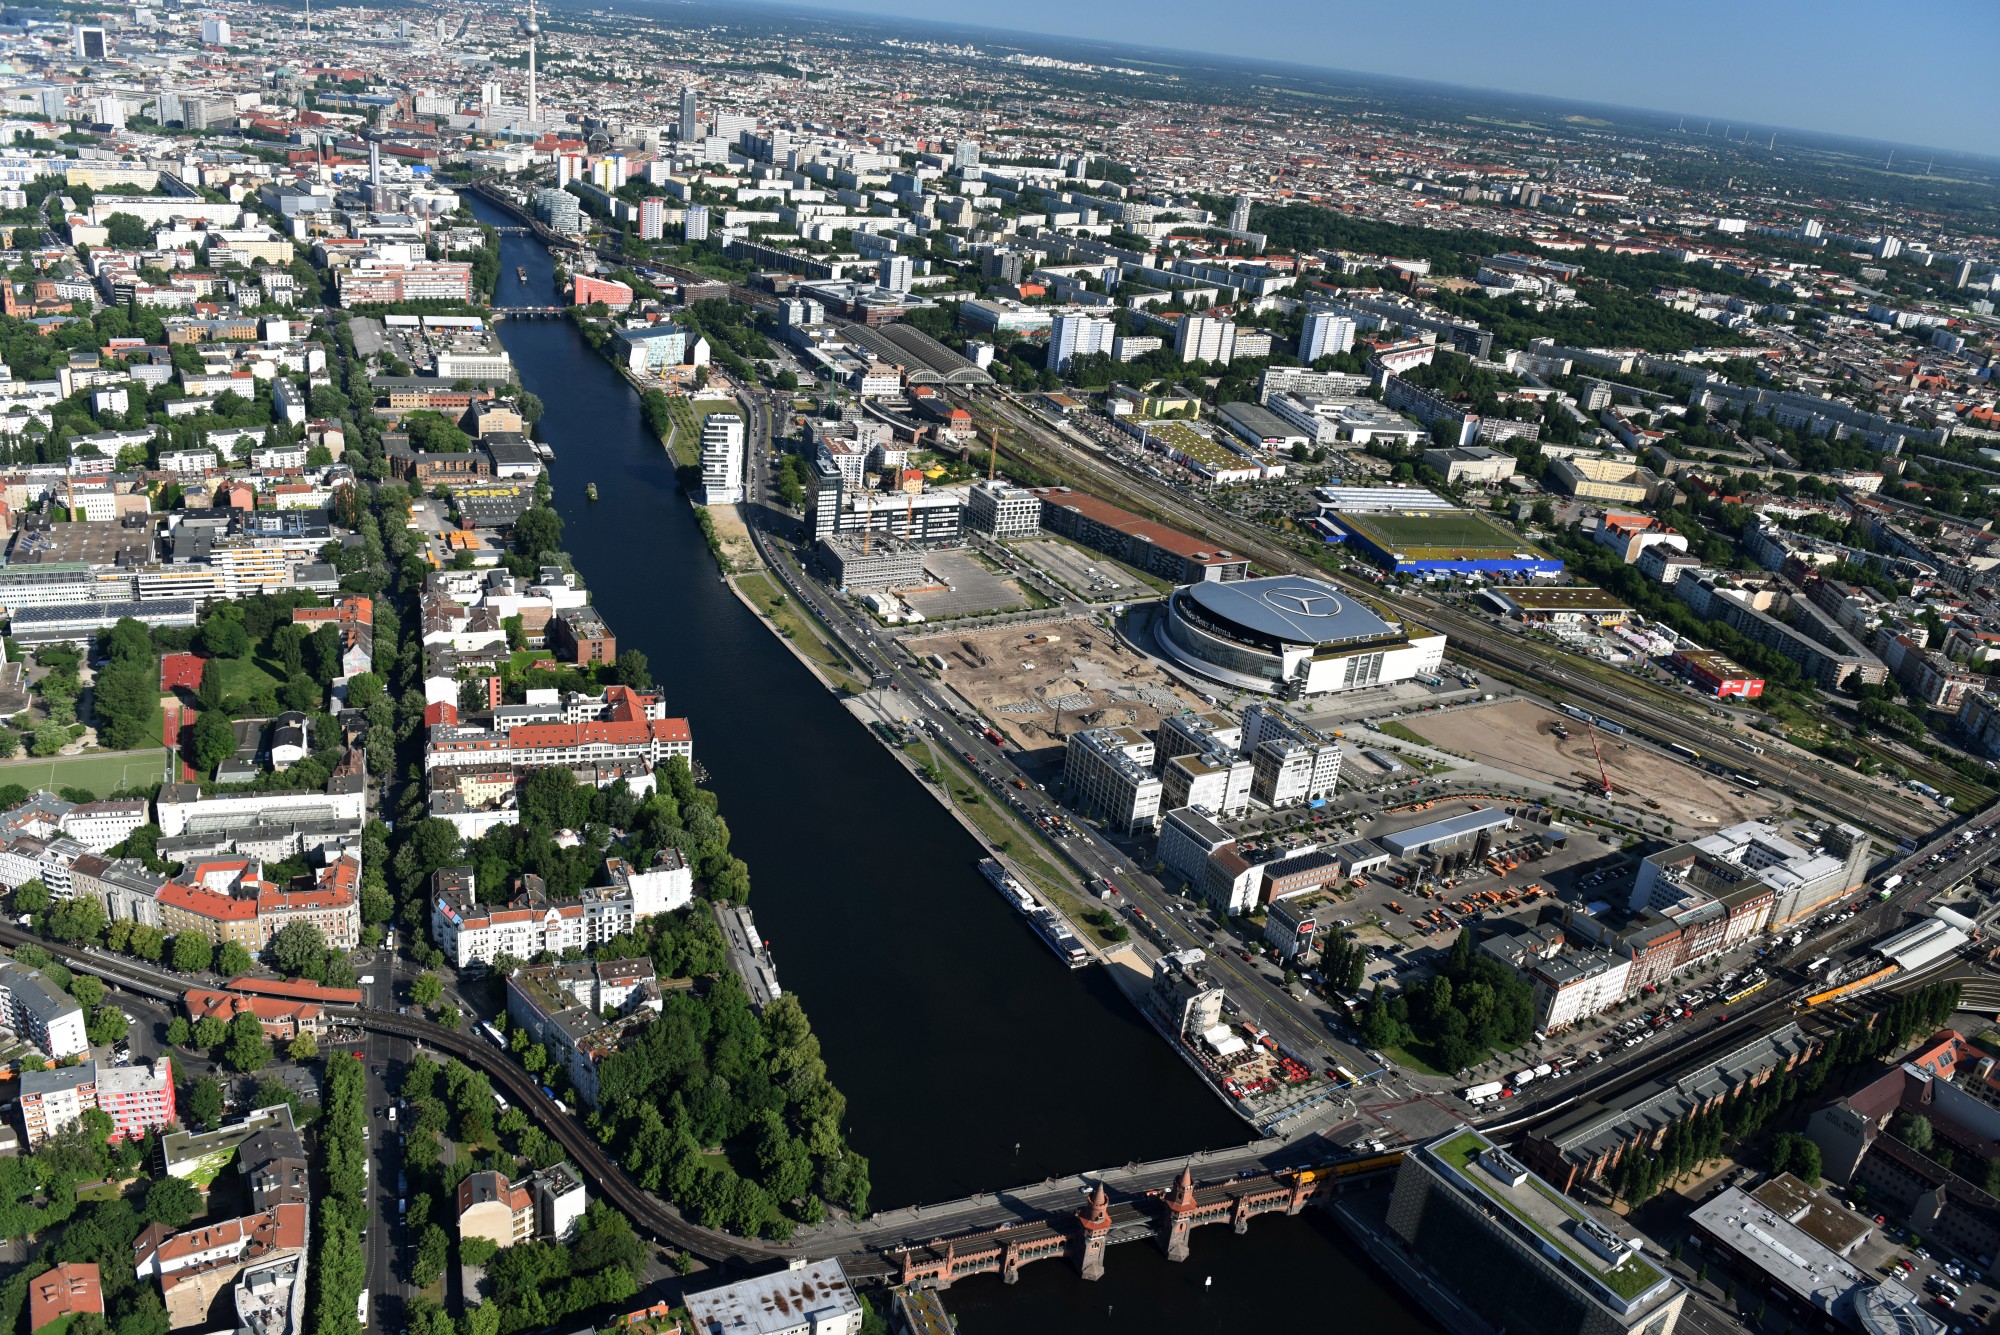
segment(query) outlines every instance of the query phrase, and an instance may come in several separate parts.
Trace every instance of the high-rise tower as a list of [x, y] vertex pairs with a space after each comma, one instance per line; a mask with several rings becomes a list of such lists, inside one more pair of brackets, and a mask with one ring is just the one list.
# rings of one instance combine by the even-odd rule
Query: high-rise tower
[[529, 0], [528, 13], [524, 23], [524, 30], [528, 38], [528, 116], [530, 122], [538, 125], [540, 121], [537, 82], [537, 53], [539, 26], [534, 0]]
[[683, 86], [680, 94], [679, 107], [678, 138], [681, 143], [690, 143], [698, 136], [699, 130], [697, 95], [693, 85]]

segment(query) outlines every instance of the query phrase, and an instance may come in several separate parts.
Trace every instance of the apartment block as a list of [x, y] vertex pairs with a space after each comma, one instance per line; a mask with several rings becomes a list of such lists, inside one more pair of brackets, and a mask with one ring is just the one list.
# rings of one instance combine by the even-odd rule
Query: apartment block
[[77, 1065], [22, 1072], [19, 1101], [26, 1144], [31, 1150], [77, 1121], [88, 1110], [107, 1113], [113, 1121], [113, 1138], [136, 1138], [176, 1120], [171, 1062], [162, 1056], [153, 1066], [100, 1067], [94, 1059]]
[[598, 1065], [663, 1009], [660, 986], [650, 959], [515, 968], [506, 978], [509, 1021], [526, 1029], [532, 1040], [550, 1049], [563, 1063], [573, 1086], [587, 1105], [595, 1106], [598, 1095]]
[[14, 962], [0, 963], [0, 1023], [54, 1060], [88, 1052], [86, 1021], [82, 1006], [39, 971]]
[[503, 905], [481, 903], [475, 893], [474, 872], [470, 867], [443, 868], [432, 876], [431, 938], [457, 968], [490, 964], [502, 954], [526, 961], [546, 951], [558, 954], [599, 944], [625, 933], [651, 917], [685, 908], [692, 900], [693, 873], [678, 850], [663, 850], [649, 869], [637, 870], [622, 858], [606, 859], [604, 885], [586, 888], [576, 899], [556, 900], [546, 894], [539, 877], [524, 876], [520, 892]]

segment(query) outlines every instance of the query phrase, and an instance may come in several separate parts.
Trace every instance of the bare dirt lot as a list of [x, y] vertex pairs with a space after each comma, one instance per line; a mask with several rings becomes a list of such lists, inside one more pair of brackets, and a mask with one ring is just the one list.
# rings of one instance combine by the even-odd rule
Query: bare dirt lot
[[1131, 726], [1150, 731], [1164, 715], [1205, 706], [1198, 697], [1180, 687], [1151, 661], [1127, 649], [1088, 620], [1053, 620], [978, 630], [946, 631], [905, 642], [919, 656], [941, 655], [946, 661], [945, 681], [962, 697], [995, 721], [1013, 743], [1029, 753], [1058, 745], [1058, 738], [1092, 726]]
[[[1584, 725], [1538, 703], [1517, 698], [1442, 713], [1407, 716], [1402, 722], [1435, 745], [1528, 778], [1576, 788], [1580, 773], [1595, 774], [1598, 764]], [[1714, 828], [1748, 819], [1766, 818], [1783, 810], [1786, 804], [1767, 794], [1746, 792], [1726, 779], [1619, 736], [1601, 733], [1597, 739], [1612, 782], [1642, 805], [1683, 826]], [[1570, 731], [1567, 740], [1557, 734], [1558, 724]]]

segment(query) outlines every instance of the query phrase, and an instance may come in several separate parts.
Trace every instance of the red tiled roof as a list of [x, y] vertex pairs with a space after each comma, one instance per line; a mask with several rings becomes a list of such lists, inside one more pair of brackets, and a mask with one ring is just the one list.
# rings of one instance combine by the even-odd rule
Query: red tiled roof
[[358, 1005], [363, 998], [359, 988], [334, 988], [303, 980], [268, 979], [251, 975], [243, 975], [229, 980], [223, 986], [231, 992], [308, 1000], [332, 1004]]
[[102, 1314], [104, 1310], [99, 1266], [91, 1263], [63, 1263], [31, 1281], [29, 1295], [29, 1330], [35, 1331], [68, 1315], [80, 1313]]
[[238, 899], [212, 891], [170, 882], [159, 891], [158, 900], [163, 906], [175, 907], [191, 913], [221, 921], [249, 921], [257, 918], [257, 902], [252, 899]]

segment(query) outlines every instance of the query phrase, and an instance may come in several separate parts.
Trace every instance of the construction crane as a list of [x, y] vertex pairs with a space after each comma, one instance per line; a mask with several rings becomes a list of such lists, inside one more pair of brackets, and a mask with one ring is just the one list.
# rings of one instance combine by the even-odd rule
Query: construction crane
[[1601, 796], [1610, 797], [1615, 790], [1608, 776], [1595, 728], [1589, 719], [1584, 719], [1598, 765]]

